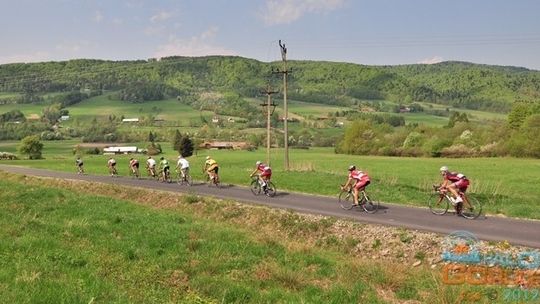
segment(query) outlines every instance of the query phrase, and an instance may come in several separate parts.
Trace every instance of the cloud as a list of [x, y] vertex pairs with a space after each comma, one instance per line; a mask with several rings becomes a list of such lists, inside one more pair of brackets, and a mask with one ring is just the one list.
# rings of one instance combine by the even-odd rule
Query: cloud
[[90, 44], [90, 42], [89, 41], [81, 40], [82, 41], [72, 42], [65, 42], [55, 45], [55, 49], [62, 52], [71, 53], [77, 53], [82, 50], [87, 48]]
[[93, 19], [96, 23], [100, 23], [104, 18], [103, 14], [99, 11], [96, 11], [94, 15]]
[[160, 11], [160, 12], [154, 15], [150, 18], [150, 21], [153, 23], [164, 21], [171, 18], [172, 17], [172, 13], [164, 11]]
[[421, 64], [434, 64], [439, 63], [443, 61], [443, 58], [439, 56], [435, 56], [433, 57], [424, 59], [421, 61], [417, 63]]
[[20, 54], [4, 56], [0, 56], [0, 64], [15, 63], [39, 62], [41, 62], [51, 60], [50, 57], [49, 53], [41, 51], [36, 52], [27, 54]]
[[264, 21], [267, 25], [287, 24], [297, 20], [307, 13], [314, 13], [331, 11], [339, 8], [343, 6], [346, 0], [266, 0], [266, 6], [261, 14]]
[[174, 36], [170, 36], [168, 43], [159, 46], [153, 56], [157, 58], [172, 56], [196, 56], [219, 55], [238, 55], [235, 51], [219, 46], [214, 45], [212, 41], [218, 31], [219, 28], [213, 27], [199, 35], [188, 39], [181, 39]]

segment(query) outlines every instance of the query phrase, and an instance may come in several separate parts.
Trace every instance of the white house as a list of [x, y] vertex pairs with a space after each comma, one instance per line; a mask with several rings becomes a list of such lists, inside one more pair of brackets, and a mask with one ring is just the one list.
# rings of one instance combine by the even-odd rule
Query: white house
[[126, 118], [122, 119], [123, 124], [125, 122], [139, 122], [139, 118]]
[[106, 154], [121, 154], [138, 153], [139, 151], [139, 149], [135, 146], [131, 146], [121, 147], [115, 146], [117, 147], [107, 147], [103, 149], [105, 155]]

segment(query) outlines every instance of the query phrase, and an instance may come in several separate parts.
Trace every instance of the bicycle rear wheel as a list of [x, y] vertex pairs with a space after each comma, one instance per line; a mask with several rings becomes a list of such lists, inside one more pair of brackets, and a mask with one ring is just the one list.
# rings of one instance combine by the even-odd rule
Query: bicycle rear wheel
[[354, 206], [354, 197], [352, 193], [347, 191], [343, 191], [339, 194], [338, 201], [339, 199], [339, 203], [342, 209], [347, 210], [351, 210]]
[[477, 199], [472, 196], [467, 196], [468, 200], [469, 204], [470, 202], [471, 207], [465, 207], [466, 203], [465, 202], [461, 203], [463, 204], [462, 211], [461, 215], [465, 218], [470, 219], [475, 219], [479, 217], [482, 211], [482, 204]]
[[259, 195], [261, 191], [261, 187], [259, 182], [257, 181], [259, 180], [254, 179], [251, 183], [250, 188], [251, 192], [255, 195]]
[[274, 197], [276, 195], [277, 191], [275, 186], [272, 182], [268, 182], [270, 183], [267, 183], [265, 194], [269, 197]]
[[444, 197], [441, 200], [441, 195], [438, 193], [432, 193], [429, 198], [428, 200], [428, 204], [431, 212], [436, 215], [443, 215], [447, 213], [450, 205], [448, 200]]
[[187, 174], [185, 178], [185, 182], [190, 186], [192, 186], [193, 180], [192, 182], [192, 178], [190, 174]]
[[364, 196], [362, 204], [362, 208], [368, 213], [372, 214], [376, 212], [378, 212], [377, 211], [379, 207], [379, 202], [377, 201], [372, 200], [368, 195], [364, 193], [363, 196]]

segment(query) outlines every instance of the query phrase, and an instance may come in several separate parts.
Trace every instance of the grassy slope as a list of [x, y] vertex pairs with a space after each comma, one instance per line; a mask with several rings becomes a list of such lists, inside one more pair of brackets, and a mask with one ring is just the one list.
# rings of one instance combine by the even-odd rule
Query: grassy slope
[[[274, 172], [273, 179], [279, 189], [334, 196], [338, 191], [338, 185], [346, 180], [346, 169], [349, 164], [354, 164], [368, 172], [373, 179], [373, 183], [368, 192], [381, 201], [422, 206], [426, 206], [427, 192], [431, 184], [439, 182], [438, 168], [443, 165], [448, 165], [451, 169], [460, 171], [467, 175], [472, 181], [470, 192], [477, 196], [484, 204], [485, 210], [489, 213], [500, 213], [510, 216], [540, 219], [540, 188], [530, 186], [540, 184], [540, 161], [532, 159], [492, 158], [457, 159], [423, 158], [400, 158], [368, 156], [338, 155], [333, 153], [331, 148], [319, 148], [307, 150], [290, 150], [291, 172], [283, 172], [283, 150], [273, 149], [271, 155], [271, 163]], [[194, 178], [202, 179], [201, 169], [206, 154], [210, 154], [220, 163], [222, 180], [226, 183], [247, 184], [249, 180], [248, 176], [257, 160], [265, 160], [265, 149], [260, 149], [254, 152], [240, 151], [201, 151], [190, 159]], [[75, 141], [69, 142], [45, 142], [45, 160], [31, 161], [2, 161], [2, 163], [14, 164], [74, 172], [74, 157], [71, 151]], [[91, 174], [107, 174], [105, 164], [108, 156], [97, 156], [83, 155], [87, 172]], [[120, 175], [126, 175], [129, 156], [118, 156]], [[171, 148], [169, 143], [163, 143], [165, 155], [170, 161], [174, 161], [177, 154]], [[15, 142], [10, 145], [0, 145], [0, 150], [11, 151], [15, 150]], [[145, 157], [139, 156], [141, 160]]]
[[[336, 239], [331, 243], [301, 242], [302, 234], [318, 227], [297, 226], [286, 213], [281, 217], [263, 217], [269, 220], [275, 220], [285, 231], [269, 230], [261, 235], [256, 226], [262, 223], [237, 226], [228, 220], [243, 214], [247, 219], [250, 211], [239, 209], [238, 205], [218, 202], [200, 202], [192, 196], [185, 197], [168, 209], [156, 209], [105, 196], [93, 195], [55, 187], [53, 182], [41, 181], [0, 173], [0, 266], [0, 300], [5, 303], [13, 302], [24, 303], [131, 303], [136, 302], [237, 303], [385, 303], [381, 295], [387, 299], [418, 300], [434, 303], [455, 302], [458, 293], [450, 286], [442, 286], [435, 272], [425, 268], [409, 268], [392, 263], [378, 263], [357, 257], [353, 259], [345, 249], [352, 245]], [[168, 197], [137, 190], [137, 198], [153, 202], [152, 197]], [[116, 187], [99, 191], [113, 191], [114, 195], [128, 197], [126, 188]], [[216, 216], [223, 217], [224, 213], [230, 215], [219, 221], [210, 220]], [[71, 188], [89, 187], [83, 184]]]
[[175, 99], [171, 99], [142, 103], [129, 103], [124, 101], [114, 100], [109, 100], [107, 95], [102, 95], [84, 101], [78, 104], [68, 107], [71, 116], [84, 120], [88, 120], [97, 116], [106, 116], [113, 114], [118, 117], [123, 115], [127, 118], [135, 118], [151, 114], [158, 115], [166, 120], [183, 120], [198, 119], [201, 114], [206, 117], [211, 117], [213, 114], [207, 111], [198, 111], [186, 105], [182, 104]]

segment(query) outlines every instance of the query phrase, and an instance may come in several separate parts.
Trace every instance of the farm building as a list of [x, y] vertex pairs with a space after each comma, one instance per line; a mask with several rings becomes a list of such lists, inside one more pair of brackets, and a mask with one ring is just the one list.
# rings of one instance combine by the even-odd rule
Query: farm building
[[207, 149], [232, 149], [237, 150], [250, 149], [251, 147], [250, 143], [244, 142], [226, 142], [215, 141], [211, 142], [205, 142], [199, 145], [200, 148]]
[[140, 151], [137, 146], [132, 146], [120, 147], [117, 146], [113, 147], [107, 147], [103, 149], [104, 154], [122, 154], [139, 153]]

